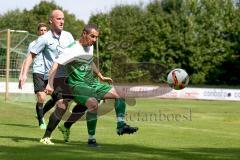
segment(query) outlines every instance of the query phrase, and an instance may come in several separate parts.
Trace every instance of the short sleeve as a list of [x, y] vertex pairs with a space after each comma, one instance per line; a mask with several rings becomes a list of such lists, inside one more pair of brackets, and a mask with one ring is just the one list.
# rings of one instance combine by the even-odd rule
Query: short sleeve
[[36, 43], [30, 48], [30, 52], [36, 54], [36, 55], [40, 53], [44, 50], [45, 46], [47, 43], [47, 42], [43, 36], [40, 36], [36, 41]]

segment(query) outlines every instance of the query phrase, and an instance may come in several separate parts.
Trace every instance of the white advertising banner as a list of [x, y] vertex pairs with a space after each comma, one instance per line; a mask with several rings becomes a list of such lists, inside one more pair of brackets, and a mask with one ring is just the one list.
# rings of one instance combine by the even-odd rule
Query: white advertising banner
[[240, 89], [231, 89], [211, 88], [186, 88], [182, 90], [178, 90], [168, 89], [170, 88], [165, 86], [160, 87], [156, 86], [133, 86], [135, 87], [130, 87], [130, 91], [138, 91], [139, 96], [137, 97], [152, 97], [167, 98], [186, 99], [190, 99], [209, 100], [225, 100], [236, 101], [240, 101]]
[[[156, 97], [163, 98], [187, 99], [211, 100], [225, 100], [236, 101], [240, 101], [240, 89], [232, 89], [210, 88], [186, 88], [182, 90], [173, 90], [164, 84], [163, 86], [117, 86], [123, 93], [124, 91], [127, 96], [135, 98], [152, 98]], [[17, 88], [19, 87], [17, 82], [10, 82], [9, 85], [9, 93], [34, 93], [34, 90], [33, 83], [25, 83], [22, 90]], [[0, 82], [0, 93], [4, 93], [5, 91], [5, 82]]]
[[179, 91], [173, 90], [170, 92], [160, 96], [158, 97], [165, 98], [175, 98], [192, 99], [211, 100], [225, 100], [236, 101], [240, 101], [240, 89], [228, 89], [210, 88], [186, 88], [184, 89]]
[[[11, 93], [34, 93], [34, 88], [33, 83], [25, 83], [23, 87], [23, 89], [18, 89], [18, 82], [9, 82], [8, 89], [10, 94]], [[6, 88], [5, 87], [6, 85], [5, 84], [7, 83], [3, 82], [0, 82], [0, 93], [5, 93]]]

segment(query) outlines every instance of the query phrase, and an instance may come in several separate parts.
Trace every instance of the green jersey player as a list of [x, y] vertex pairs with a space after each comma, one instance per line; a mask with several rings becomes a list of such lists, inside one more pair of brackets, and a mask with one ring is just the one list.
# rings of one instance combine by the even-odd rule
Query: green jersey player
[[66, 69], [68, 74], [66, 82], [72, 89], [72, 93], [76, 102], [86, 106], [88, 108], [87, 115], [87, 122], [89, 138], [87, 144], [97, 146], [95, 134], [97, 119], [98, 102], [103, 99], [115, 99], [115, 108], [117, 119], [117, 134], [121, 135], [126, 133], [130, 134], [135, 132], [139, 129], [136, 127], [132, 127], [126, 124], [124, 120], [125, 112], [125, 103], [124, 96], [119, 94], [113, 86], [107, 84], [101, 83], [94, 76], [94, 72], [103, 81], [112, 81], [112, 79], [108, 77], [104, 77], [97, 69], [93, 61], [93, 46], [96, 41], [99, 34], [98, 29], [96, 25], [92, 24], [93, 25], [86, 25], [83, 30], [80, 40], [73, 43], [67, 48], [63, 52], [55, 61], [50, 71], [48, 84], [45, 90], [49, 93], [53, 93], [53, 82], [57, 69], [59, 65], [64, 65]]

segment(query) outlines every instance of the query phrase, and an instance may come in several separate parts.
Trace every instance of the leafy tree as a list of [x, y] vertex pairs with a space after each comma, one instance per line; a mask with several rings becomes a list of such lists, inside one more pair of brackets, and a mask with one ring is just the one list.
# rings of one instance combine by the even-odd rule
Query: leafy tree
[[[1, 16], [0, 17], [0, 28], [3, 29], [7, 29], [7, 28], [19, 30], [26, 30], [34, 34], [36, 33], [36, 27], [39, 22], [44, 22], [48, 24], [48, 17], [50, 13], [53, 9], [61, 9], [62, 11], [62, 7], [58, 6], [54, 1], [50, 2], [46, 1], [41, 1], [41, 2], [33, 7], [33, 9], [29, 10], [29, 11], [25, 9], [21, 12], [19, 9], [7, 12], [7, 13]], [[75, 16], [72, 14], [70, 14], [66, 11], [64, 11], [65, 17], [65, 30], [66, 30], [72, 33], [75, 38], [79, 37], [84, 25], [84, 22], [80, 20], [77, 20]]]
[[[98, 13], [90, 17], [89, 23], [96, 23], [100, 28], [100, 37], [98, 41], [98, 46], [100, 55], [99, 59], [101, 70], [106, 74], [113, 77], [119, 82], [138, 82], [147, 83], [150, 79], [155, 82], [162, 78], [166, 78], [167, 73], [174, 68], [185, 68], [190, 75], [192, 84], [239, 84], [240, 64], [240, 6], [238, 1], [226, 0], [153, 0], [145, 6], [140, 5], [119, 5], [114, 7], [107, 13]], [[52, 2], [42, 1], [31, 10], [18, 10], [10, 11], [0, 17], [0, 29], [8, 28], [26, 30], [35, 34], [37, 22], [43, 21], [47, 23], [48, 19], [48, 15], [52, 9], [58, 8], [63, 9]], [[77, 20], [75, 16], [65, 11], [65, 30], [69, 31], [77, 38], [79, 37], [84, 24], [81, 20]]]
[[[121, 55], [127, 57], [126, 63], [134, 63], [138, 62], [152, 64], [161, 64], [165, 70], [165, 76], [169, 70], [177, 67], [186, 69], [191, 77], [191, 83], [195, 84], [214, 83], [218, 82], [219, 84], [228, 82], [229, 85], [232, 80], [236, 79], [234, 75], [227, 79], [223, 80], [220, 76], [227, 73], [226, 64], [238, 64], [239, 48], [239, 33], [240, 26], [239, 13], [239, 7], [235, 5], [232, 0], [193, 0], [189, 1], [181, 0], [161, 0], [163, 1], [153, 0], [144, 8], [140, 5], [123, 5], [114, 7], [110, 12], [105, 14], [99, 13], [92, 16], [92, 22], [103, 25], [105, 30], [100, 38], [99, 45], [102, 60], [108, 64], [104, 69], [108, 68], [112, 58], [116, 55]], [[125, 79], [133, 79], [140, 76], [142, 71], [138, 69], [136, 72], [130, 75]], [[131, 45], [125, 48], [120, 46], [123, 42], [127, 45], [129, 41]], [[116, 64], [110, 66], [116, 65], [116, 72], [123, 73], [118, 69], [121, 67]], [[154, 71], [152, 71], [148, 77], [154, 77]], [[149, 73], [146, 69], [144, 72]]]

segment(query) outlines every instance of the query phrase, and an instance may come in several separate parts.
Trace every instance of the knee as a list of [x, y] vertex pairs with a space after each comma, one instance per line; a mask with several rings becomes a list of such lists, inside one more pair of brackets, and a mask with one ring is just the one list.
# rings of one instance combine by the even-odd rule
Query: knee
[[89, 98], [86, 103], [86, 106], [90, 112], [97, 112], [98, 108], [98, 101], [94, 98]]
[[40, 103], [44, 103], [46, 97], [45, 93], [41, 92], [37, 93], [37, 95], [39, 104]]
[[61, 99], [56, 102], [57, 106], [58, 107], [62, 109], [66, 110], [68, 106], [68, 102], [62, 99]]
[[118, 91], [115, 89], [113, 89], [109, 92], [112, 94], [114, 98], [119, 99], [123, 97], [125, 97], [125, 96], [124, 92], [123, 92], [119, 90]]

